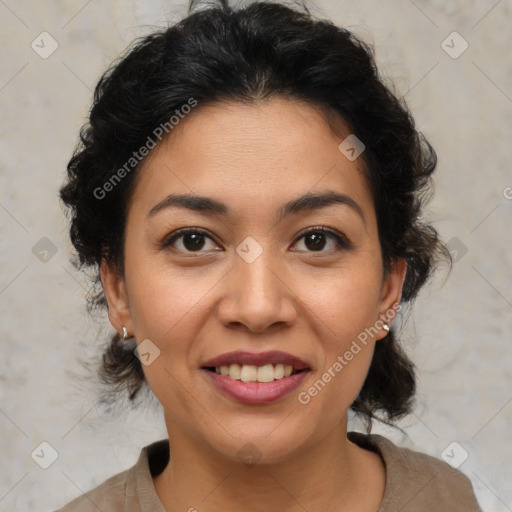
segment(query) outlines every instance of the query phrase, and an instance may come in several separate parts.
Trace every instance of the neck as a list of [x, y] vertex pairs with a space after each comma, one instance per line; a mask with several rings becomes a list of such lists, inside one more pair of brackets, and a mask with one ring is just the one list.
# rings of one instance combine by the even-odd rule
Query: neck
[[347, 429], [346, 420], [316, 444], [301, 448], [283, 460], [270, 464], [258, 464], [250, 465], [227, 459], [168, 422], [171, 458], [163, 472], [154, 478], [155, 489], [162, 503], [168, 512], [183, 511], [194, 511], [206, 512], [222, 510], [228, 512], [243, 510], [249, 512], [262, 511], [262, 504], [267, 512], [287, 511], [296, 512], [328, 510], [359, 512], [376, 511], [381, 501], [385, 485], [385, 470], [380, 456], [357, 446], [346, 438]]

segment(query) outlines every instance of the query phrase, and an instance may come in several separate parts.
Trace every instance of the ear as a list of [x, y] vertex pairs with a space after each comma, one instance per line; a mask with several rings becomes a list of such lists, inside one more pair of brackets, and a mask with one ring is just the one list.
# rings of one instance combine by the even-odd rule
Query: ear
[[[390, 327], [391, 327], [392, 319], [395, 315], [401, 299], [403, 286], [406, 275], [407, 263], [404, 258], [397, 258], [392, 261], [391, 270], [385, 277], [382, 284], [380, 304], [380, 319]], [[382, 328], [382, 335], [376, 339], [381, 339], [387, 335], [388, 331]]]
[[107, 261], [103, 258], [100, 270], [102, 284], [104, 289], [108, 304], [108, 315], [111, 325], [122, 335], [123, 331], [122, 327], [125, 326], [129, 332], [133, 332], [126, 288], [123, 276], [113, 269]]

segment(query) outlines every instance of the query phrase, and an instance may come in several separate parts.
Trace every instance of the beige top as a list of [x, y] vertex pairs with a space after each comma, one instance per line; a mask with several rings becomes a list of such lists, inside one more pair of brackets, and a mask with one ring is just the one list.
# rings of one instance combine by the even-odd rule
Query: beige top
[[[361, 447], [378, 453], [383, 459], [386, 469], [386, 485], [382, 502], [377, 512], [482, 512], [477, 502], [470, 481], [463, 473], [437, 458], [395, 445], [391, 441], [380, 435], [349, 432], [347, 438]], [[110, 478], [84, 495], [80, 496], [56, 512], [144, 512], [166, 512], [154, 489], [152, 477], [163, 471], [169, 460], [169, 440], [161, 440], [143, 448], [136, 464], [131, 468]]]

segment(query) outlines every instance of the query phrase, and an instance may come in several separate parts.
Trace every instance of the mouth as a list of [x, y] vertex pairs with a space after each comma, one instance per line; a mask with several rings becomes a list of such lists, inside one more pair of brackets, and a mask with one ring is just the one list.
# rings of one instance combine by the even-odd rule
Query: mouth
[[255, 382], [266, 383], [292, 376], [298, 373], [309, 371], [309, 367], [301, 369], [295, 368], [291, 365], [281, 363], [275, 364], [266, 364], [261, 366], [233, 363], [228, 365], [205, 367], [203, 369], [228, 377], [234, 380], [239, 380], [243, 382]]
[[308, 363], [298, 357], [288, 353], [280, 351], [269, 351], [257, 353], [246, 351], [237, 351], [226, 353], [204, 362], [201, 368], [235, 380], [240, 380], [244, 382], [270, 382], [291, 376], [303, 371], [311, 369]]
[[[273, 380], [269, 380], [259, 381], [256, 372], [256, 380], [250, 381], [244, 381], [241, 379], [232, 378], [228, 375], [222, 375], [210, 367], [207, 367], [202, 369], [207, 380], [211, 385], [221, 393], [230, 399], [246, 405], [259, 405], [270, 404], [281, 400], [293, 393], [304, 381], [307, 377], [310, 371], [309, 369], [297, 370], [295, 374], [292, 367], [292, 373], [288, 376], [283, 375], [281, 378], [275, 378], [275, 371]], [[254, 371], [250, 369], [251, 375], [251, 379], [254, 375]], [[270, 371], [267, 377], [262, 377], [270, 379]]]

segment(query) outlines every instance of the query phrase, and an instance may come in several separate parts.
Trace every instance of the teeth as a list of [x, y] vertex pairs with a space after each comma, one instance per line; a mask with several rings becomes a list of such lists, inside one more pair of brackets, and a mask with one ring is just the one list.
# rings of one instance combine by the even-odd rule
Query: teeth
[[228, 366], [215, 367], [215, 372], [221, 375], [228, 376], [233, 379], [245, 382], [259, 382], [264, 383], [290, 376], [293, 371], [293, 367], [289, 365], [278, 364], [274, 365], [270, 364], [258, 367], [254, 365], [240, 365], [235, 363]]
[[282, 364], [277, 364], [274, 368], [274, 379], [279, 379], [284, 377], [284, 365]]
[[229, 367], [229, 371], [228, 373], [229, 377], [233, 379], [237, 379], [237, 380], [241, 378], [241, 369], [240, 365], [236, 364], [231, 364]]

